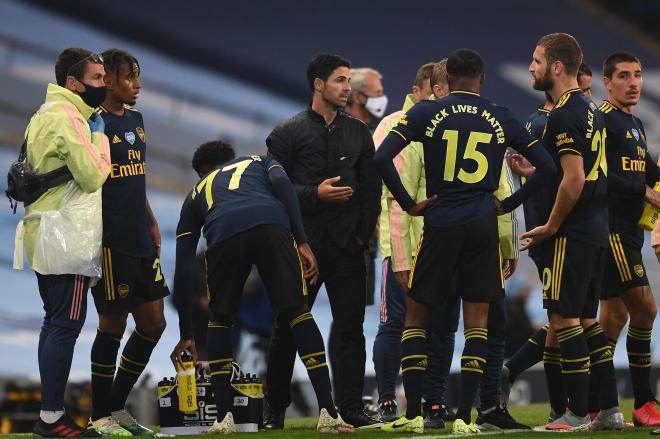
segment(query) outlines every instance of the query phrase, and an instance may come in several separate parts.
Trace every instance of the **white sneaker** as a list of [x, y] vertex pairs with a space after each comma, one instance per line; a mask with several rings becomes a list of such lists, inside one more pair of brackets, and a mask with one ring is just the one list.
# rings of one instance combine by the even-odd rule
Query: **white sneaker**
[[353, 426], [344, 422], [340, 415], [338, 413], [336, 418], [331, 417], [325, 408], [321, 409], [317, 426], [317, 431], [321, 433], [352, 433], [354, 430]]
[[202, 432], [202, 434], [227, 434], [236, 432], [235, 424], [232, 413], [228, 412], [222, 421], [222, 422], [215, 421], [213, 425], [208, 429]]
[[[567, 408], [564, 414], [560, 417], [546, 425], [541, 427], [539, 431], [545, 431], [549, 430], [554, 431], [579, 431], [586, 430], [591, 421], [588, 415], [580, 417], [572, 413], [570, 409]], [[538, 431], [537, 428], [534, 429]]]
[[132, 436], [133, 434], [129, 431], [125, 429], [115, 420], [110, 416], [105, 416], [107, 417], [100, 418], [95, 421], [89, 420], [88, 428], [92, 429], [102, 435], [121, 436]]
[[625, 420], [623, 415], [618, 406], [605, 410], [601, 410], [597, 416], [589, 425], [589, 430], [623, 430], [625, 427]]

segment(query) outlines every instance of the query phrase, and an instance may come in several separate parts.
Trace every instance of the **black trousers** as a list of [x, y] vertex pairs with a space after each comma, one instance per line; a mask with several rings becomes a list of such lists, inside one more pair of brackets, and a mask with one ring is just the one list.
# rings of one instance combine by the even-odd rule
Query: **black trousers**
[[[366, 272], [363, 253], [363, 249], [354, 243], [347, 248], [339, 248], [330, 238], [324, 238], [320, 244], [311, 243], [319, 264], [320, 276], [318, 284], [309, 287], [308, 305], [311, 309], [322, 284], [326, 286], [334, 324], [334, 360], [333, 377], [334, 401], [341, 412], [361, 408], [366, 356], [363, 326], [366, 302]], [[268, 365], [266, 389], [266, 397], [270, 406], [277, 411], [287, 407], [292, 402], [289, 389], [293, 371], [296, 352], [292, 333], [289, 327], [278, 323], [280, 319], [275, 316], [268, 356]], [[326, 353], [331, 355], [326, 346]]]

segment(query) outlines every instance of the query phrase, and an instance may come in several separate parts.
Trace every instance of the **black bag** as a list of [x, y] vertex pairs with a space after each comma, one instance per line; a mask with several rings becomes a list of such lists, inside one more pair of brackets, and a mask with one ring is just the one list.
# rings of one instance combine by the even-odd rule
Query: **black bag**
[[55, 170], [41, 174], [35, 173], [30, 165], [26, 162], [27, 150], [27, 138], [23, 144], [17, 161], [13, 162], [10, 166], [7, 176], [7, 189], [5, 192], [10, 202], [10, 208], [16, 213], [18, 202], [23, 202], [25, 206], [31, 204], [44, 194], [47, 190], [60, 185], [74, 178], [66, 165]]

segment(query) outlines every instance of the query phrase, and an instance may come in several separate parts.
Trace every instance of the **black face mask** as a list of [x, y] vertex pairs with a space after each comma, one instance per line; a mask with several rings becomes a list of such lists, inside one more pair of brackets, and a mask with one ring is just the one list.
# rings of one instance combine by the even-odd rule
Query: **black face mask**
[[87, 84], [79, 80], [85, 87], [87, 89], [79, 94], [82, 99], [88, 107], [96, 108], [100, 106], [103, 102], [107, 94], [107, 86], [95, 87]]

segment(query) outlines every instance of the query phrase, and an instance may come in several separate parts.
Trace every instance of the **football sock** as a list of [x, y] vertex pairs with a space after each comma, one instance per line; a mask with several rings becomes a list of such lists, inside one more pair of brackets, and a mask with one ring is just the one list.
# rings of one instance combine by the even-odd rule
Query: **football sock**
[[626, 345], [629, 362], [629, 367], [635, 400], [634, 405], [635, 409], [642, 407], [646, 402], [654, 400], [654, 396], [650, 388], [651, 354], [650, 349], [652, 328], [645, 329], [629, 326], [626, 341]]
[[543, 356], [544, 369], [547, 382], [550, 404], [553, 411], [557, 416], [561, 416], [565, 411], [567, 404], [567, 398], [563, 386], [560, 348], [546, 347]]
[[617, 385], [613, 361], [614, 349], [598, 322], [586, 329], [586, 335], [590, 356], [590, 372], [597, 379], [600, 397], [600, 410], [606, 410], [618, 406], [618, 394]]
[[506, 365], [510, 372], [509, 378], [509, 382], [513, 383], [520, 374], [534, 365], [543, 360], [544, 356], [544, 348], [549, 324], [546, 324], [529, 338], [517, 352], [507, 361]]
[[421, 399], [423, 387], [423, 382], [427, 367], [427, 347], [426, 330], [415, 327], [408, 327], [403, 330], [401, 345], [401, 363], [403, 383], [407, 402], [406, 419], [413, 419], [421, 415]]
[[110, 400], [107, 395], [111, 395], [116, 369], [116, 362], [122, 336], [106, 333], [98, 330], [91, 350], [91, 378], [92, 400], [92, 413], [91, 418], [94, 422], [99, 419], [110, 415]]
[[564, 387], [568, 398], [568, 405], [574, 415], [581, 417], [585, 417], [587, 413], [587, 409], [589, 370], [589, 350], [582, 326], [576, 325], [556, 331], [556, 337], [560, 344], [562, 375]]
[[158, 342], [159, 337], [152, 337], [142, 333], [136, 328], [129, 338], [123, 350], [113, 386], [110, 401], [110, 412], [124, 409], [126, 401], [131, 390], [146, 366], [153, 350]]
[[217, 416], [217, 420], [223, 420], [227, 413], [231, 411], [233, 404], [231, 388], [232, 362], [233, 362], [231, 336], [231, 326], [218, 323], [210, 320], [208, 324], [207, 337], [208, 343], [207, 347], [212, 387], [216, 404]]
[[461, 359], [460, 388], [458, 408], [456, 418], [462, 420], [467, 424], [471, 424], [471, 410], [483, 375], [486, 362], [488, 330], [484, 328], [475, 327], [464, 330], [465, 344]]
[[325, 351], [322, 336], [310, 312], [305, 312], [294, 318], [289, 324], [294, 336], [294, 339], [299, 356], [305, 366], [317, 398], [319, 409], [326, 409], [329, 415], [336, 418], [337, 414], [331, 394], [331, 387]]

